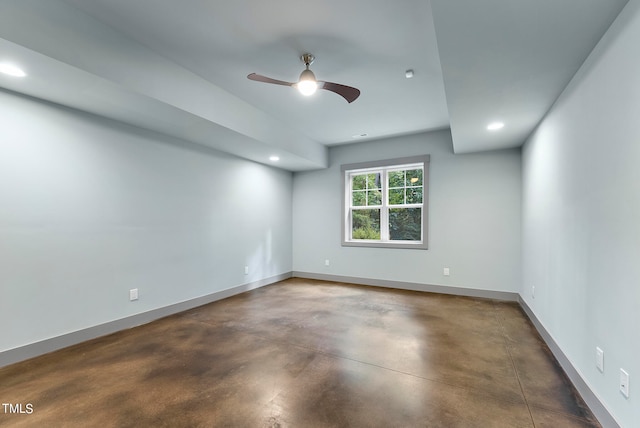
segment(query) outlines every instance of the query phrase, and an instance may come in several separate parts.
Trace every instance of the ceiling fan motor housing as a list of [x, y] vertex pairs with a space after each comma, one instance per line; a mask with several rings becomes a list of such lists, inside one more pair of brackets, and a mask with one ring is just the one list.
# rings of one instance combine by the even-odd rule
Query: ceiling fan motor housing
[[307, 68], [308, 69], [303, 70], [301, 74], [300, 75], [299, 81], [304, 81], [306, 80], [315, 82], [316, 80], [315, 76], [313, 72]]

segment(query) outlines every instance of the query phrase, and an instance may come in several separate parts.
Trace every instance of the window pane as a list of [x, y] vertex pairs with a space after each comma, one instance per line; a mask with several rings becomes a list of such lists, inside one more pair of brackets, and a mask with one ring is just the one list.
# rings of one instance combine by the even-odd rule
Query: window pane
[[407, 182], [407, 186], [422, 186], [423, 177], [423, 173], [422, 169], [416, 169], [414, 170], [407, 170], [406, 172]]
[[367, 174], [367, 181], [368, 189], [377, 189], [381, 188], [381, 185], [380, 174], [378, 173]]
[[382, 194], [380, 190], [371, 190], [367, 192], [368, 197], [368, 201], [367, 205], [372, 206], [381, 205], [381, 199]]
[[362, 174], [364, 175], [358, 175], [352, 176], [352, 189], [355, 190], [364, 190], [366, 187], [366, 175]]
[[421, 232], [422, 208], [391, 208], [389, 211], [389, 234], [391, 240], [396, 240], [417, 241], [421, 240]]
[[389, 189], [389, 204], [392, 205], [401, 205], [405, 203], [404, 198], [404, 188], [399, 188], [401, 189]]
[[404, 187], [405, 184], [404, 179], [404, 171], [392, 171], [388, 173], [389, 181], [389, 187], [393, 188], [394, 187]]
[[354, 191], [352, 197], [352, 205], [355, 206], [365, 206], [366, 204], [366, 192], [364, 191]]
[[355, 239], [380, 240], [380, 209], [365, 209], [363, 210], [352, 210], [352, 239], [357, 240]]
[[407, 203], [410, 204], [415, 204], [422, 203], [422, 199], [423, 191], [421, 187], [416, 187], [418, 188], [408, 188], [407, 191]]

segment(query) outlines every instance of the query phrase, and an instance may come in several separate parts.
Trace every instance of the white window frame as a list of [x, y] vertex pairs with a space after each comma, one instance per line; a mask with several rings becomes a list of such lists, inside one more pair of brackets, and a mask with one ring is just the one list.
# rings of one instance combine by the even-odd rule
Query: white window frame
[[[378, 161], [341, 165], [342, 185], [342, 219], [341, 224], [342, 246], [415, 249], [428, 249], [428, 202], [429, 180], [429, 169], [430, 155], [425, 155]], [[352, 176], [366, 173], [381, 173], [382, 199], [381, 205], [359, 207], [354, 209], [380, 209], [380, 240], [351, 239], [352, 228], [351, 219]], [[421, 204], [389, 205], [388, 196], [388, 172], [407, 169], [423, 168], [423, 199]], [[414, 241], [389, 240], [389, 229], [388, 210], [394, 208], [422, 208], [421, 241]]]

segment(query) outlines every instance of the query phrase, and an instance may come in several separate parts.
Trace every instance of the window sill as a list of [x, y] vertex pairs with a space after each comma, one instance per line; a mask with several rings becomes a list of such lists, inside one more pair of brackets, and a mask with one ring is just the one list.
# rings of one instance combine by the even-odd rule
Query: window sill
[[402, 242], [382, 242], [362, 240], [363, 241], [343, 241], [342, 244], [343, 247], [356, 247], [379, 248], [408, 249], [427, 250], [428, 246], [426, 243], [422, 242], [411, 243], [406, 241]]

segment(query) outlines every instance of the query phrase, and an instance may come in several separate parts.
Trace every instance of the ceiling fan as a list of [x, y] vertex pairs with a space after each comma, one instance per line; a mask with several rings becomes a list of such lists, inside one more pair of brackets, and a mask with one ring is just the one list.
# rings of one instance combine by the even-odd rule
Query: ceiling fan
[[301, 60], [305, 63], [306, 69], [302, 71], [298, 82], [288, 82], [274, 79], [254, 73], [249, 74], [247, 78], [251, 80], [261, 82], [293, 87], [299, 90], [303, 95], [308, 96], [316, 92], [317, 89], [324, 89], [335, 93], [343, 97], [349, 103], [354, 101], [360, 96], [360, 91], [356, 88], [335, 83], [316, 80], [314, 73], [309, 68], [310, 64], [316, 59], [312, 54], [306, 53], [301, 56]]

